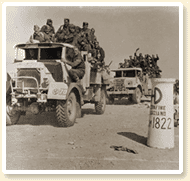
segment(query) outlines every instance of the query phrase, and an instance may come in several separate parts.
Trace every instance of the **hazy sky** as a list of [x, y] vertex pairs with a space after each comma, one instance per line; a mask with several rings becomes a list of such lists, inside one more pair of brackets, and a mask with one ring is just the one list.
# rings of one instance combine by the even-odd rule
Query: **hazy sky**
[[67, 7], [59, 6], [61, 7], [39, 6], [28, 6], [18, 7], [20, 6], [6, 7], [6, 48], [7, 63], [14, 61], [14, 51], [13, 46], [18, 43], [22, 43], [27, 41], [33, 32], [33, 27], [36, 23], [40, 27], [46, 24], [47, 19], [52, 19], [56, 31], [63, 23], [65, 18], [70, 18], [70, 23], [81, 26], [84, 21], [89, 23], [89, 28], [95, 28], [95, 35], [96, 35], [101, 47], [105, 50], [105, 61], [107, 65], [112, 59], [113, 61], [111, 68], [117, 68], [119, 62], [123, 62], [124, 58], [127, 58], [135, 52], [136, 48], [140, 48], [139, 53], [146, 54], [158, 54], [160, 58], [158, 64], [163, 72], [161, 77], [172, 78], [179, 78], [179, 8], [172, 6], [168, 7], [164, 6], [154, 7], [131, 7], [133, 6], [98, 7], [94, 6], [90, 7], [81, 6], [73, 7]]

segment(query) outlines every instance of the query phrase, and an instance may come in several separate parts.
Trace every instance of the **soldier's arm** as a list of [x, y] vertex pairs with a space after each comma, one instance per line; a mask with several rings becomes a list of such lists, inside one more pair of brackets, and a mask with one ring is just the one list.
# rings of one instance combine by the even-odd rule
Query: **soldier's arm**
[[53, 26], [52, 29], [53, 27], [53, 34], [55, 34], [55, 30]]
[[45, 42], [50, 43], [51, 41], [49, 36], [44, 33], [44, 38]]
[[59, 33], [60, 34], [62, 32], [63, 26], [64, 25], [60, 26], [60, 27], [55, 34], [55, 37], [57, 37]]
[[65, 35], [65, 43], [72, 43], [74, 38], [74, 35], [72, 34], [68, 34], [70, 35]]
[[43, 25], [40, 31], [41, 32], [45, 32], [46, 26], [47, 25]]
[[69, 61], [65, 59], [61, 59], [61, 61], [71, 66], [72, 67], [74, 67], [81, 63], [82, 60], [78, 58], [79, 59], [77, 59], [73, 62]]

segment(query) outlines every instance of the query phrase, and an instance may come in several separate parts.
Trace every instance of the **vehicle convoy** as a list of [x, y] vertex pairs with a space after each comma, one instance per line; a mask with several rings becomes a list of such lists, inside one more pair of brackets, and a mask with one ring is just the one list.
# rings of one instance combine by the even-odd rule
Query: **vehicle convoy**
[[[6, 120], [7, 124], [16, 124], [18, 121], [20, 116], [26, 114], [26, 111], [29, 111], [36, 115], [45, 111], [56, 111], [57, 124], [61, 127], [68, 127], [74, 125], [76, 118], [81, 116], [81, 107], [86, 103], [91, 103], [95, 105], [96, 114], [103, 114], [106, 106], [106, 87], [108, 84], [108, 80], [104, 80], [102, 74], [105, 70], [102, 68], [94, 68], [88, 60], [90, 58], [87, 52], [84, 51], [80, 53], [84, 57], [85, 65], [85, 75], [81, 80], [81, 84], [85, 92], [80, 88], [82, 87], [75, 82], [72, 82], [69, 76], [68, 71], [71, 67], [60, 60], [64, 59], [68, 59], [74, 48], [72, 45], [64, 43], [32, 43], [28, 44], [19, 44], [15, 46], [17, 54], [17, 57], [14, 61], [15, 67], [15, 71], [14, 75], [7, 75], [6, 90]], [[24, 58], [21, 60], [18, 58], [19, 52], [24, 52]]]
[[139, 103], [141, 102], [141, 98], [143, 95], [148, 96], [150, 96], [152, 87], [151, 81], [148, 76], [149, 75], [144, 75], [142, 74], [142, 70], [143, 69], [134, 67], [135, 68], [121, 68], [113, 70], [111, 71], [114, 72], [115, 72], [115, 74], [114, 78], [110, 79], [110, 84], [107, 88], [108, 100], [109, 98], [110, 103], [113, 103], [115, 98], [119, 98], [120, 99], [124, 97], [128, 97], [129, 99], [135, 103]]

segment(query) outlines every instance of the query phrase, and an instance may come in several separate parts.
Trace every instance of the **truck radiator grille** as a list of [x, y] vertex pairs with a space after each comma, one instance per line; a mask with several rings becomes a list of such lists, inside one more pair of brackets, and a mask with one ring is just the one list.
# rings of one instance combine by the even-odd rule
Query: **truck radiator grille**
[[[19, 69], [17, 74], [18, 78], [20, 76], [25, 76], [32, 77], [36, 78], [39, 84], [40, 84], [40, 72], [35, 68], [30, 68], [32, 69], [28, 68], [29, 69], [23, 68], [25, 69]], [[34, 79], [20, 78], [18, 79], [17, 80], [17, 88], [22, 88], [22, 85], [24, 81], [24, 87], [27, 88], [36, 88], [37, 86], [36, 81]]]
[[124, 79], [118, 79], [114, 80], [114, 90], [117, 91], [123, 91], [121, 90], [125, 88], [124, 83]]

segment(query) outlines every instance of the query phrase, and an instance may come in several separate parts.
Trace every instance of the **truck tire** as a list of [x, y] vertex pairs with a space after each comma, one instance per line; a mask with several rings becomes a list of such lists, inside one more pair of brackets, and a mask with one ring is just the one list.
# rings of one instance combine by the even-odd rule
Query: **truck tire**
[[134, 103], [139, 104], [141, 101], [142, 94], [140, 89], [138, 86], [135, 90], [135, 92], [132, 96], [132, 99]]
[[104, 89], [102, 89], [101, 92], [101, 97], [100, 101], [96, 102], [95, 105], [95, 110], [97, 114], [103, 114], [105, 110], [106, 106], [106, 94]]
[[110, 96], [109, 101], [110, 104], [114, 104], [114, 97]]
[[20, 111], [15, 111], [13, 110], [13, 106], [11, 106], [11, 101], [9, 100], [7, 100], [6, 111], [6, 125], [12, 125], [17, 124], [17, 123], [19, 120], [21, 113]]
[[81, 118], [82, 117], [82, 113], [81, 106], [79, 102], [76, 102], [77, 114], [77, 118]]
[[58, 123], [59, 126], [62, 127], [68, 127], [73, 126], [76, 120], [77, 114], [77, 107], [76, 94], [75, 96], [74, 92], [71, 92], [68, 97], [67, 100], [58, 100], [57, 102], [56, 111], [56, 115]]

